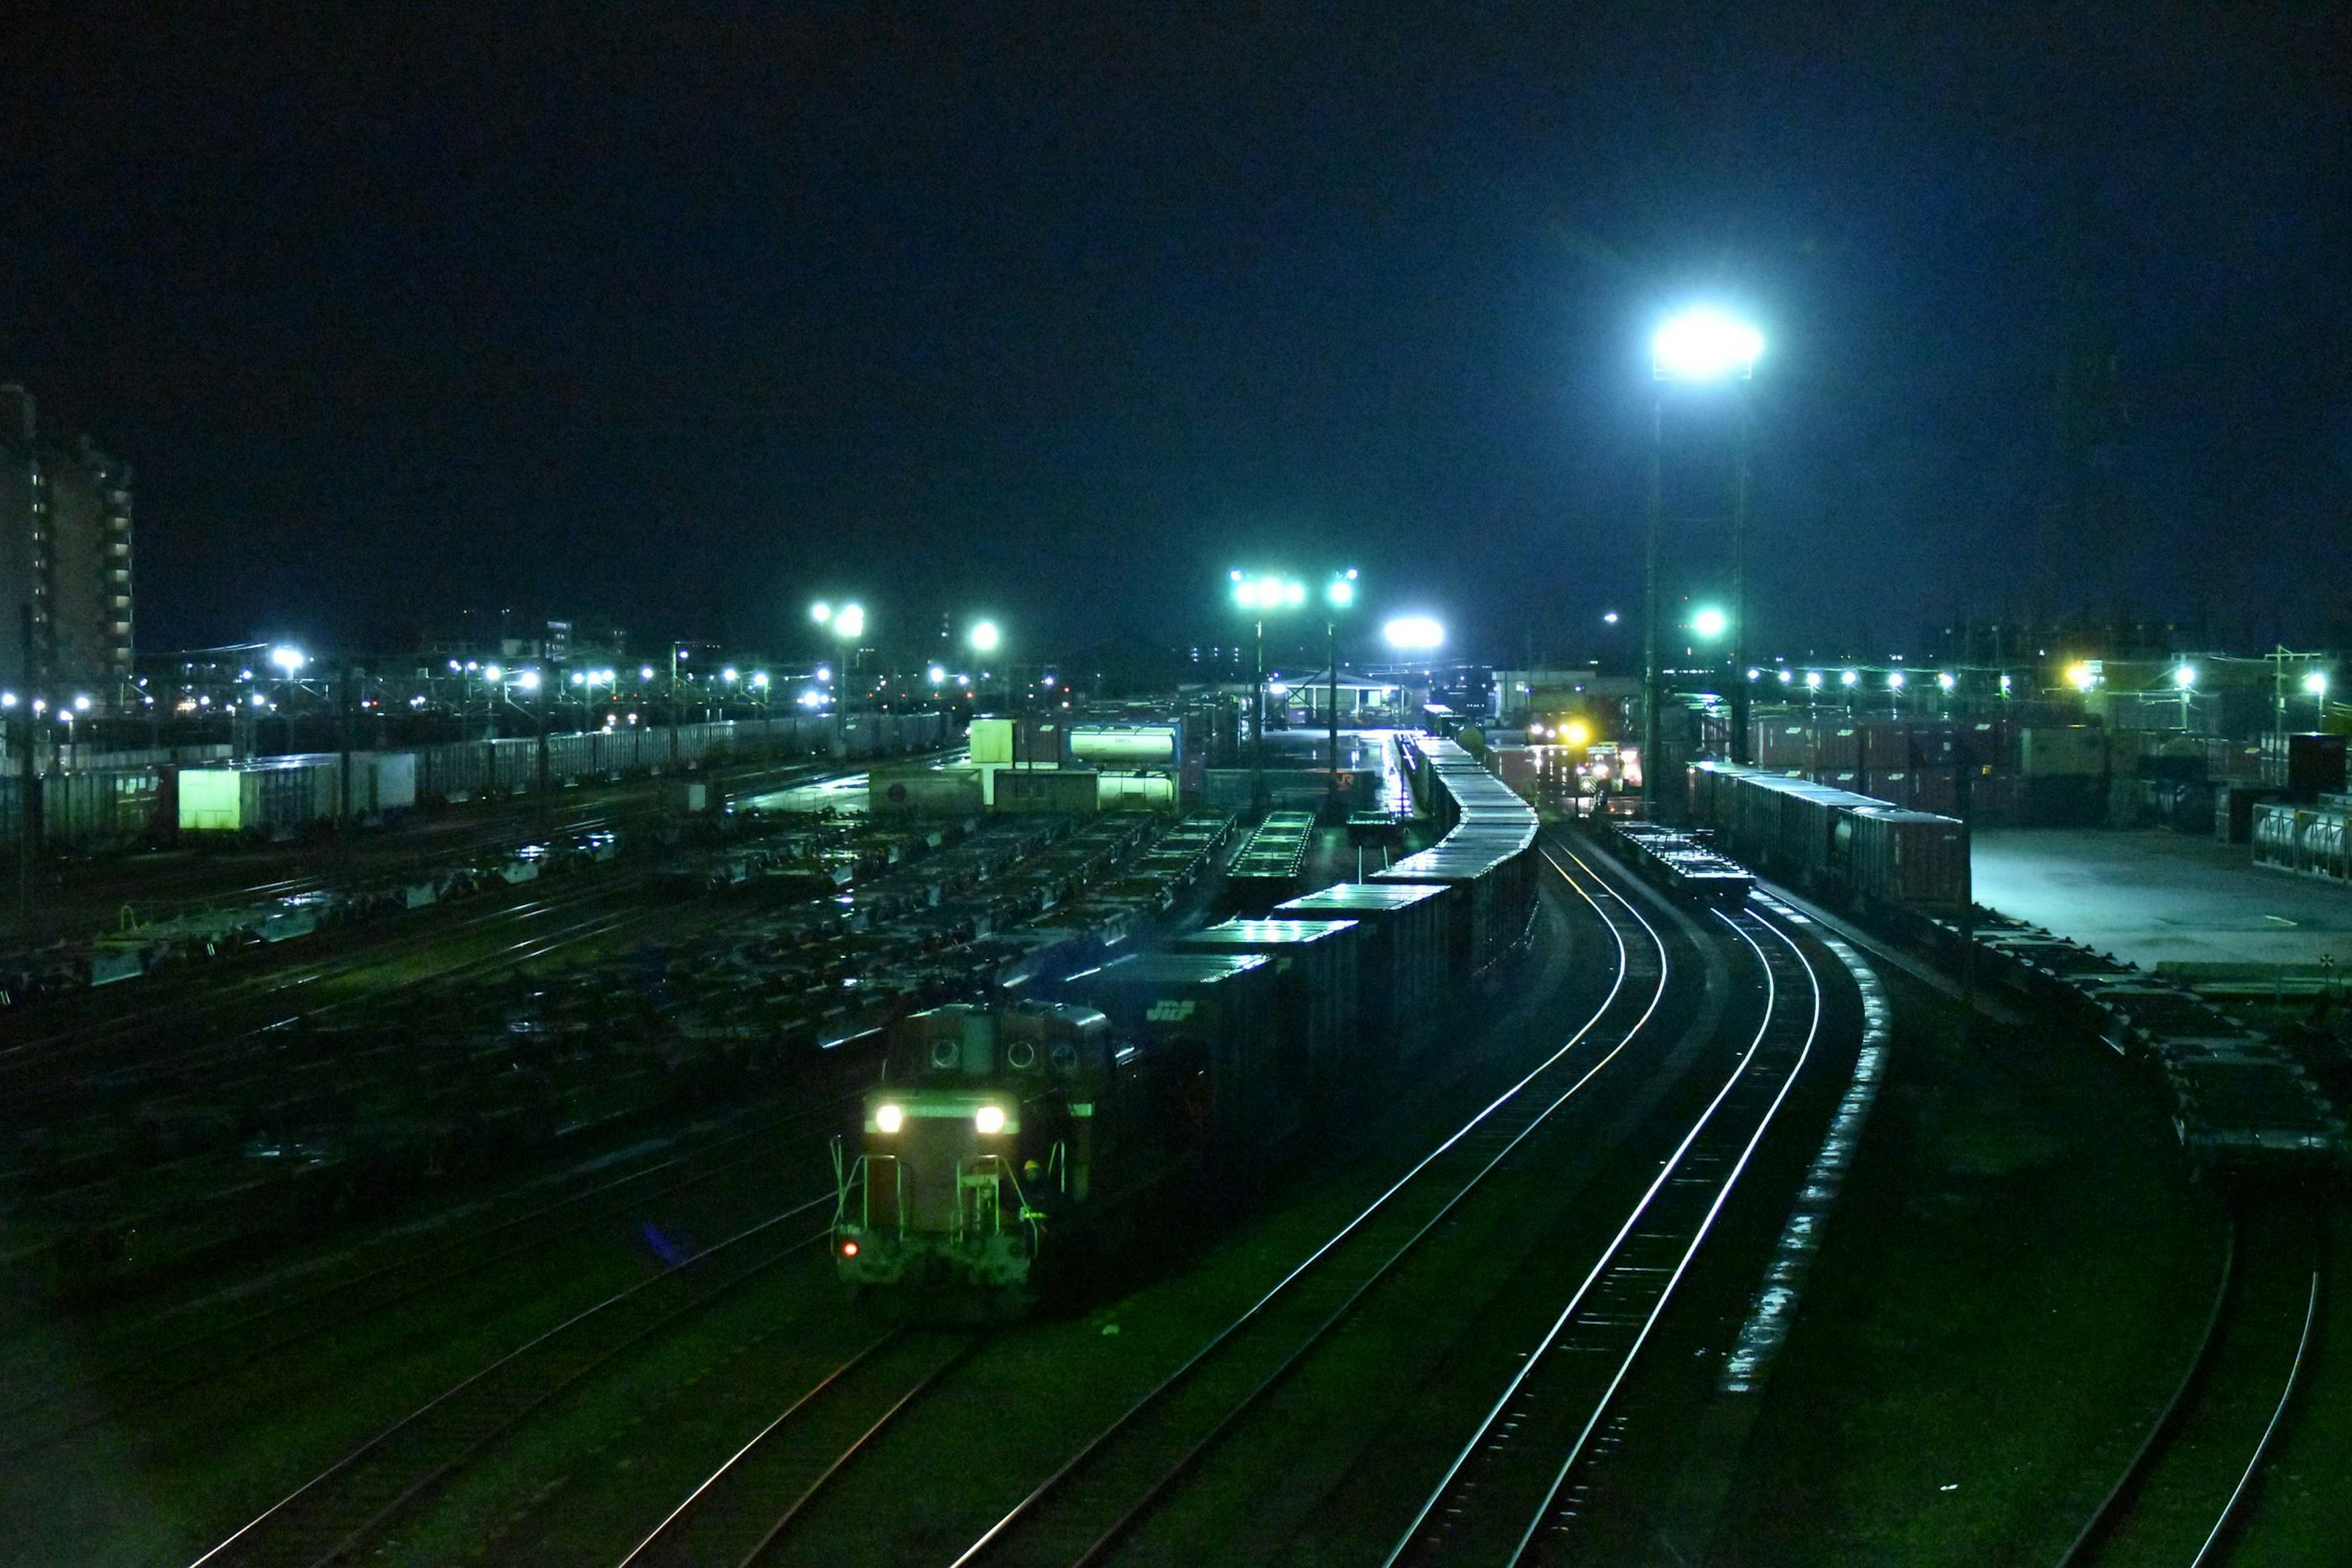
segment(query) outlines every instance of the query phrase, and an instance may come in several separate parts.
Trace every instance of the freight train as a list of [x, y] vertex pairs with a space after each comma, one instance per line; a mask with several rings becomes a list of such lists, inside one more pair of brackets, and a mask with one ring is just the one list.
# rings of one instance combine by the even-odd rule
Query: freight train
[[2340, 1110], [2284, 1046], [2253, 1034], [2203, 1000], [2105, 953], [1970, 906], [1967, 824], [1787, 776], [1722, 763], [1702, 762], [1689, 770], [1691, 816], [1713, 832], [1715, 845], [1807, 893], [1858, 910], [1884, 931], [1941, 963], [1967, 962], [1978, 983], [2050, 1016], [2082, 1027], [2154, 1071], [2172, 1103], [2172, 1120], [2184, 1149], [2200, 1166], [2242, 1175], [2303, 1174], [2314, 1167], [2341, 1168], [2347, 1123]]
[[937, 1008], [901, 1020], [891, 1032], [883, 1080], [865, 1096], [856, 1154], [840, 1159], [833, 1247], [840, 1279], [918, 1310], [1005, 1315], [1036, 1299], [1036, 1264], [1076, 1231], [1126, 1228], [1171, 1205], [1239, 1202], [1357, 1111], [1391, 1074], [1447, 1043], [1442, 1026], [1460, 998], [1495, 984], [1530, 935], [1537, 901], [1537, 817], [1529, 807], [1452, 741], [1416, 734], [1400, 740], [1418, 802], [1445, 831], [1433, 845], [1360, 882], [1340, 882], [1067, 976], [1041, 996]]

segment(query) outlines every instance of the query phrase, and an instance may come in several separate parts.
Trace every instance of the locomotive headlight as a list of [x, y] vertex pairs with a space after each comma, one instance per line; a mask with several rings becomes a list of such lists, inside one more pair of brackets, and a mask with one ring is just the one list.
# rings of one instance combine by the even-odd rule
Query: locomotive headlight
[[885, 1134], [895, 1134], [900, 1131], [904, 1121], [903, 1111], [899, 1106], [892, 1103], [885, 1103], [877, 1108], [874, 1118], [876, 1127], [878, 1131]]
[[1003, 1131], [1006, 1120], [1004, 1111], [1001, 1107], [993, 1105], [983, 1105], [975, 1111], [974, 1121], [977, 1131], [982, 1135], [993, 1135]]

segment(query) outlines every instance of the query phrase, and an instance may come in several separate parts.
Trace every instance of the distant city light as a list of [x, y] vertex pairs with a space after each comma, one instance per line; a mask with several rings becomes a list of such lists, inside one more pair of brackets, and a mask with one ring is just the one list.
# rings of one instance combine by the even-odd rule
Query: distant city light
[[1939, 687], [1946, 692], [1954, 690], [1958, 681], [1954, 674], [1948, 671], [1939, 673], [1937, 679]]
[[516, 679], [516, 684], [522, 689], [529, 691], [536, 691], [541, 684], [541, 677], [536, 670], [526, 669], [519, 674]]
[[503, 673], [500, 665], [491, 664], [483, 667], [480, 672], [485, 679], [491, 681], [496, 681], [500, 679]]
[[1746, 679], [1751, 682], [1759, 680], [1762, 673], [1759, 668], [1750, 666], [1746, 672]]
[[1606, 625], [1614, 626], [1619, 624], [1621, 618], [1618, 612], [1612, 610], [1604, 613], [1602, 619]]
[[2012, 679], [2008, 673], [2002, 673], [1999, 679], [1999, 689], [2005, 693], [2011, 689], [2012, 684]]
[[751, 678], [751, 684], [755, 689], [766, 690], [770, 684], [770, 677], [766, 671], [755, 671]]
[[1696, 611], [1690, 625], [1695, 634], [1701, 638], [1710, 640], [1722, 637], [1728, 628], [1729, 621], [1726, 613], [1717, 607], [1706, 606]]
[[1383, 626], [1382, 637], [1389, 647], [1402, 651], [1431, 651], [1444, 644], [1444, 628], [1436, 618], [1424, 616], [1408, 616], [1391, 619]]
[[1348, 608], [1354, 603], [1357, 592], [1356, 585], [1357, 573], [1355, 569], [1350, 569], [1342, 575], [1333, 580], [1327, 588], [1327, 598], [1333, 608]]
[[1784, 668], [1778, 670], [1777, 679], [1780, 684], [1787, 685], [1792, 682], [1795, 672]]
[[1686, 310], [1667, 321], [1654, 335], [1652, 345], [1654, 378], [1664, 380], [1702, 382], [1726, 378], [1748, 379], [1765, 346], [1761, 332], [1717, 310], [1703, 307]]
[[575, 686], [582, 686], [585, 684], [587, 678], [583, 672], [574, 671], [570, 675], [570, 683]]
[[2098, 680], [2098, 674], [2088, 663], [2077, 662], [2068, 667], [2064, 673], [2066, 681], [2079, 690], [2087, 692]]
[[820, 682], [829, 682], [834, 679], [829, 667], [821, 667], [815, 671], [815, 679]]
[[818, 625], [825, 625], [833, 619], [834, 611], [829, 603], [819, 601], [812, 604], [810, 610], [811, 619]]
[[2175, 668], [2172, 673], [2172, 683], [2178, 688], [2185, 690], [2195, 684], [2198, 672], [2193, 665], [2184, 663]]
[[17, 706], [18, 700], [17, 693], [12, 691], [0, 691], [0, 709], [12, 709]]
[[976, 652], [984, 654], [995, 652], [1001, 645], [1002, 637], [1001, 628], [992, 620], [983, 619], [974, 624], [968, 634], [969, 646]]
[[929, 682], [935, 686], [945, 683], [947, 673], [942, 667], [935, 664], [929, 667], [927, 673]]
[[639, 678], [641, 681], [651, 681], [655, 677], [656, 673], [652, 666], [640, 666]]
[[1267, 689], [1269, 695], [1278, 699], [1286, 697], [1289, 693], [1290, 689], [1285, 682], [1276, 681], [1269, 684]]
[[721, 671], [722, 679], [725, 682], [731, 684], [737, 682], [739, 679], [739, 670], [733, 667], [727, 667]]
[[281, 646], [271, 650], [269, 657], [270, 662], [289, 677], [303, 668], [307, 661], [304, 655], [293, 647]]
[[840, 607], [833, 616], [832, 626], [835, 634], [845, 638], [855, 639], [863, 636], [866, 629], [866, 615], [861, 605], [852, 603]]
[[264, 708], [267, 704], [267, 699], [261, 694], [257, 692], [251, 697], [251, 706], [257, 710]]
[[1591, 739], [1591, 726], [1581, 720], [1571, 720], [1559, 729], [1559, 737], [1573, 747], [1586, 746]]

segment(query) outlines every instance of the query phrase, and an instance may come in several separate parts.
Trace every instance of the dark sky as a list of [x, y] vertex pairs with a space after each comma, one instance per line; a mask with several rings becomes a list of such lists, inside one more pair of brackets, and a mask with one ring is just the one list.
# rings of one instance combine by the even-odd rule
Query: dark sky
[[[1781, 20], [1654, 4], [1452, 9], [484, 5], [329, 17], [331, 7], [211, 6], [168, 24], [148, 6], [12, 29], [0, 86], [0, 377], [30, 384], [53, 430], [88, 429], [138, 467], [142, 640], [148, 648], [264, 633], [389, 642], [461, 603], [609, 615], [639, 630], [792, 638], [813, 593], [861, 593], [885, 628], [983, 606], [1042, 646], [1117, 630], [1181, 638], [1229, 624], [1218, 595], [1229, 563], [1358, 564], [1379, 608], [1435, 608], [1497, 655], [1582, 640], [1601, 607], [1636, 603], [1650, 326], [1667, 305], [1706, 295], [1752, 311], [1772, 340], [1755, 385], [1757, 622], [1762, 640], [1901, 648], [1945, 615], [2048, 602], [2209, 616], [2224, 637], [2314, 637], [2345, 613], [2352, 521], [2352, 65], [2331, 12], [2232, 6], [1789, 8]], [[2069, 359], [2115, 369], [2083, 384], [2078, 526], [2053, 526]]]

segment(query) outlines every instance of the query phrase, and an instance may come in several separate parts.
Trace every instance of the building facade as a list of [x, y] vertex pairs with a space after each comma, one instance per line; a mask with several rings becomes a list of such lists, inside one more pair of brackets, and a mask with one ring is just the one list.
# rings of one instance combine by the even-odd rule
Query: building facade
[[[0, 690], [37, 692], [58, 703], [85, 694], [102, 705], [120, 700], [131, 676], [134, 630], [131, 469], [82, 437], [68, 446], [40, 440], [33, 398], [22, 386], [0, 385]], [[29, 614], [30, 647], [24, 636]]]

